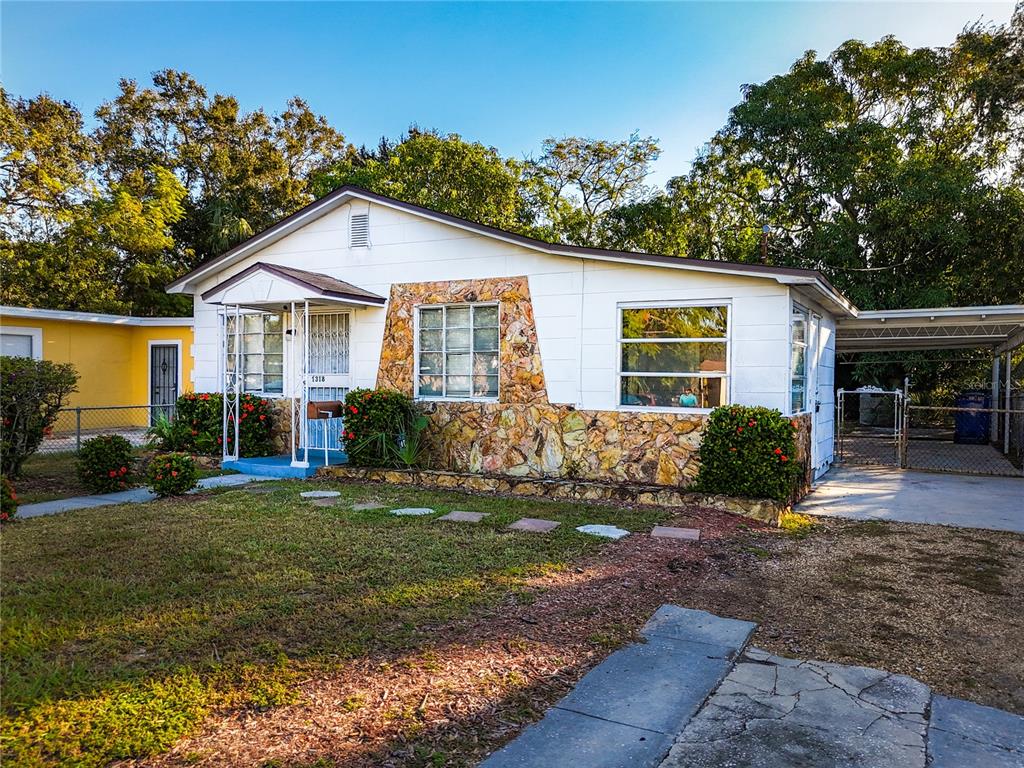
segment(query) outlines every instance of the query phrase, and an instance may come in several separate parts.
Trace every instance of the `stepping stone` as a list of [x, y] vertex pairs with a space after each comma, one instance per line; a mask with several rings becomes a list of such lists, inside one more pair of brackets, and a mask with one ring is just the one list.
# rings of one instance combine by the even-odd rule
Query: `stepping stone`
[[390, 511], [392, 515], [401, 516], [421, 516], [434, 514], [435, 510], [428, 508], [401, 508]]
[[311, 501], [311, 506], [322, 507], [332, 507], [338, 505], [338, 499], [330, 497], [326, 498], [316, 498]]
[[628, 536], [630, 531], [609, 525], [590, 524], [577, 527], [576, 530], [583, 533], [605, 538], [615, 539], [616, 540]]
[[483, 518], [487, 516], [486, 513], [481, 513], [461, 511], [453, 511], [443, 516], [436, 519], [440, 521], [450, 521], [476, 523], [480, 522]]
[[355, 511], [369, 511], [387, 508], [387, 505], [375, 502], [360, 502], [352, 505], [351, 509]]
[[300, 496], [307, 499], [326, 498], [330, 498], [339, 497], [341, 494], [337, 491], [321, 491], [309, 491], [301, 492]]
[[542, 533], [549, 532], [559, 526], [559, 522], [541, 519], [529, 518], [523, 518], [507, 526], [507, 530], [513, 530]]
[[655, 526], [650, 535], [657, 538], [663, 538], [696, 541], [700, 539], [700, 532], [698, 529], [663, 526]]

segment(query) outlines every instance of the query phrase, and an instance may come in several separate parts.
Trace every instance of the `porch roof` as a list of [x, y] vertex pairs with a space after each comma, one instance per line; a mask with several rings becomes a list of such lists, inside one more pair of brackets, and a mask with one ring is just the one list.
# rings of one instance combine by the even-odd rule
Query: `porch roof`
[[294, 302], [307, 302], [324, 305], [385, 306], [386, 298], [339, 279], [323, 274], [281, 265], [260, 262], [225, 280], [202, 294], [203, 301], [212, 304], [258, 307]]
[[836, 352], [862, 352], [986, 348], [997, 354], [1010, 351], [1024, 344], [1024, 305], [999, 305], [993, 306], [932, 308], [868, 311], [860, 311], [855, 317], [839, 319], [837, 325]]

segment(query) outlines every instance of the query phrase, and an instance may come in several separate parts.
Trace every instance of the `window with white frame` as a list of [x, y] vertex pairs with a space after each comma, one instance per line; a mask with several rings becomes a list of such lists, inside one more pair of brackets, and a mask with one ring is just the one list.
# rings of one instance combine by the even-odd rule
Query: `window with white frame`
[[419, 307], [417, 318], [416, 386], [417, 396], [425, 398], [477, 399], [494, 400], [498, 395], [499, 351], [499, 309], [497, 304], [430, 305]]
[[628, 407], [679, 408], [712, 408], [728, 403], [728, 305], [709, 305], [705, 306], [657, 306], [620, 308], [619, 361], [620, 405]]
[[808, 350], [808, 311], [795, 303], [792, 310], [791, 330], [791, 378], [790, 401], [791, 413], [800, 413], [808, 410], [807, 401], [809, 388], [808, 383], [808, 377], [809, 367], [807, 358]]
[[[284, 367], [283, 340], [283, 323], [281, 314], [267, 313], [248, 313], [239, 316], [242, 324], [240, 337], [241, 345], [242, 388], [244, 392], [273, 394], [283, 393]], [[235, 343], [237, 339], [234, 316], [228, 315], [227, 320], [227, 353], [226, 364], [228, 372], [235, 372]]]

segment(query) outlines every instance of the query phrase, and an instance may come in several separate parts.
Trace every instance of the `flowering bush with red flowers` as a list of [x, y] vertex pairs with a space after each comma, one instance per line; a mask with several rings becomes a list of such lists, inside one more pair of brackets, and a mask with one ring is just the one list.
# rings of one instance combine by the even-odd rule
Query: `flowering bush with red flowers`
[[786, 501], [791, 498], [802, 475], [802, 465], [795, 460], [797, 423], [774, 409], [729, 405], [716, 408], [709, 417], [699, 451], [701, 465], [694, 489], [712, 493]]
[[396, 390], [359, 388], [352, 390], [346, 395], [344, 409], [344, 427], [342, 435], [342, 443], [350, 464], [357, 466], [387, 466], [395, 463], [394, 458], [415, 419], [413, 404], [409, 396]]
[[126, 438], [116, 435], [102, 435], [87, 440], [82, 443], [77, 459], [77, 472], [79, 478], [85, 486], [95, 493], [108, 493], [126, 489], [131, 484], [131, 472], [134, 459], [132, 446]]
[[[179, 449], [205, 455], [221, 455], [223, 448], [222, 426], [223, 420], [223, 396], [219, 393], [187, 393], [178, 399], [175, 414], [176, 433], [180, 436]], [[250, 394], [242, 394], [239, 401], [240, 455], [246, 457], [274, 455], [275, 451], [271, 437], [272, 423], [269, 400]], [[228, 435], [229, 450], [233, 449], [234, 431], [232, 427]]]
[[172, 496], [179, 496], [196, 487], [198, 483], [198, 475], [195, 461], [190, 455], [183, 453], [167, 453], [156, 456], [150, 463], [147, 470], [147, 477], [149, 488], [161, 497]]
[[18, 501], [12, 485], [7, 477], [0, 477], [0, 523], [5, 523], [12, 519], [17, 513]]

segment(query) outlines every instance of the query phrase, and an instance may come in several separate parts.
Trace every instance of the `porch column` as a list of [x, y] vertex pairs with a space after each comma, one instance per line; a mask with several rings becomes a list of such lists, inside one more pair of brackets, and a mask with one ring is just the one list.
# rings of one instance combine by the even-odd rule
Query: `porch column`
[[1004, 396], [1004, 431], [1003, 450], [1004, 454], [1009, 454], [1011, 417], [1010, 412], [1012, 402], [1011, 398], [1012, 352], [1007, 351], [1005, 355], [1005, 373]]

